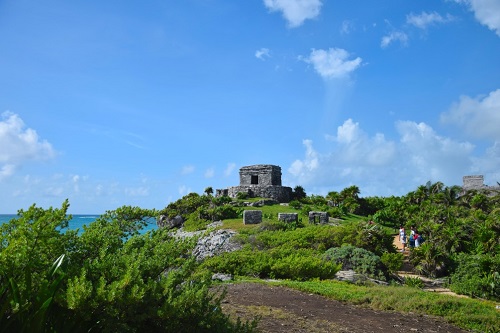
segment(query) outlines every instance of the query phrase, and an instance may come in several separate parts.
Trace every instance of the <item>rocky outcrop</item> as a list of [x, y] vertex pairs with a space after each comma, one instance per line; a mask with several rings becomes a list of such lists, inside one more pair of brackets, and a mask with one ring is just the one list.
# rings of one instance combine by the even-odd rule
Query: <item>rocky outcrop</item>
[[185, 220], [181, 217], [183, 216], [178, 215], [173, 218], [169, 218], [168, 216], [164, 215], [159, 215], [157, 219], [157, 226], [160, 228], [165, 228], [170, 229], [177, 228], [181, 227]]
[[206, 236], [199, 239], [196, 246], [193, 251], [193, 255], [195, 256], [198, 261], [221, 254], [225, 252], [231, 252], [240, 249], [241, 245], [238, 244], [233, 241], [232, 238], [236, 233], [235, 231], [222, 229], [220, 230], [216, 230], [210, 233]]

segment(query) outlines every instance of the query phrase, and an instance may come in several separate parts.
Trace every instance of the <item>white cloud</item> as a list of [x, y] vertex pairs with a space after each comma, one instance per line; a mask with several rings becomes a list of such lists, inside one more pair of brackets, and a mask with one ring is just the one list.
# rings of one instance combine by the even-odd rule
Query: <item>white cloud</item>
[[347, 77], [361, 65], [362, 59], [358, 57], [349, 61], [350, 54], [346, 50], [338, 48], [330, 48], [327, 50], [318, 49], [320, 50], [313, 49], [308, 57], [300, 57], [299, 59], [311, 64], [319, 75], [326, 79], [333, 78], [342, 78]]
[[184, 196], [192, 192], [191, 188], [188, 187], [184, 185], [182, 185], [178, 188], [178, 192], [180, 196]]
[[297, 27], [301, 25], [307, 19], [313, 19], [319, 15], [322, 4], [322, 0], [264, 0], [265, 6], [271, 11], [278, 11], [282, 12], [284, 18], [287, 20], [289, 27]]
[[406, 46], [408, 41], [408, 37], [407, 34], [401, 31], [393, 31], [387, 35], [382, 37], [381, 43], [381, 47], [384, 48], [388, 47], [391, 43], [398, 41], [403, 45]]
[[471, 137], [480, 138], [492, 139], [500, 142], [500, 89], [491, 92], [486, 96], [481, 96], [474, 98], [467, 96], [461, 96], [458, 103], [454, 104], [449, 111], [441, 115], [441, 120], [445, 123], [455, 124]]
[[270, 50], [267, 48], [261, 48], [255, 52], [255, 57], [261, 60], [265, 61], [266, 59], [271, 57]]
[[215, 174], [215, 170], [214, 168], [210, 168], [205, 171], [205, 178], [213, 178]]
[[[429, 181], [441, 181], [449, 185], [460, 184], [463, 175], [470, 173], [475, 164], [472, 155], [475, 146], [467, 142], [459, 142], [439, 135], [427, 124], [408, 121], [400, 121], [395, 124], [400, 140], [388, 140], [382, 132], [370, 136], [353, 120], [349, 119], [337, 128], [337, 134], [325, 136], [327, 147], [323, 152], [316, 150], [311, 140], [304, 140], [305, 152], [304, 158], [294, 161], [288, 169], [293, 185], [302, 185], [308, 190], [319, 194], [334, 190], [340, 190], [353, 184], [359, 186], [363, 195], [391, 195], [404, 194]], [[496, 165], [497, 171], [500, 164], [500, 154]]]
[[13, 175], [15, 171], [16, 168], [15, 165], [11, 164], [5, 164], [1, 166], [0, 171], [0, 181]]
[[342, 23], [341, 28], [340, 30], [341, 34], [348, 34], [353, 31], [355, 27], [353, 22], [348, 20], [344, 20]]
[[53, 158], [56, 154], [51, 144], [45, 140], [40, 139], [36, 131], [30, 128], [26, 128], [24, 123], [18, 115], [10, 112], [5, 112], [1, 114], [0, 127], [0, 179], [10, 176], [14, 173], [15, 169], [20, 166], [29, 161], [47, 160]]
[[455, 2], [465, 4], [469, 7], [470, 10], [474, 12], [475, 17], [477, 21], [486, 26], [500, 36], [500, 1], [496, 0], [455, 0]]
[[436, 12], [429, 13], [425, 12], [420, 13], [422, 14], [417, 15], [412, 13], [406, 16], [406, 21], [407, 23], [415, 26], [421, 29], [426, 29], [428, 26], [440, 23], [446, 23], [454, 20], [453, 16], [448, 14], [445, 18]]
[[186, 175], [190, 174], [194, 172], [195, 168], [193, 165], [187, 165], [182, 168], [181, 173], [182, 175]]
[[236, 167], [236, 164], [234, 163], [228, 163], [228, 164], [224, 172], [224, 174], [226, 177], [230, 176]]
[[138, 196], [142, 197], [149, 196], [149, 191], [150, 191], [149, 187], [141, 186], [137, 187], [131, 187], [125, 188], [125, 193], [127, 196], [138, 197]]

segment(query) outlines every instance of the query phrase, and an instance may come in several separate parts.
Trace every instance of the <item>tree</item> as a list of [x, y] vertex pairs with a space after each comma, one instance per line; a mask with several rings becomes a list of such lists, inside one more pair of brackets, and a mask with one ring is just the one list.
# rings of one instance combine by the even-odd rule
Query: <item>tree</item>
[[306, 193], [303, 187], [299, 185], [298, 185], [294, 187], [292, 197], [293, 195], [293, 199], [301, 201], [299, 200], [306, 198]]
[[213, 195], [213, 188], [211, 187], [207, 187], [206, 189], [205, 187], [204, 193], [209, 196]]

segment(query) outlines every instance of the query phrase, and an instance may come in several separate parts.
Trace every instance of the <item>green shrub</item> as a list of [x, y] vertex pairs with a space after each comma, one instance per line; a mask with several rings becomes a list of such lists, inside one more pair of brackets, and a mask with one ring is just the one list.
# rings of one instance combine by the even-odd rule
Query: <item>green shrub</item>
[[500, 300], [500, 255], [493, 256], [485, 254], [481, 255], [470, 255], [462, 253], [455, 258], [457, 267], [455, 271], [451, 276], [451, 282], [450, 289], [456, 293], [495, 300]]
[[294, 253], [285, 257], [277, 259], [271, 267], [271, 278], [278, 278], [304, 281], [316, 278], [323, 279], [329, 279], [334, 278], [335, 274], [340, 270], [341, 265], [328, 261], [323, 260], [320, 256], [307, 256], [301, 253]]
[[381, 258], [371, 252], [361, 248], [357, 248], [351, 245], [343, 245], [342, 247], [332, 248], [328, 249], [323, 255], [325, 259], [342, 265], [342, 270], [347, 270], [351, 269], [359, 273], [367, 275], [376, 278], [385, 280], [380, 259]]
[[289, 202], [289, 206], [295, 209], [299, 210], [301, 208], [302, 204], [300, 201], [296, 200], [293, 200]]
[[237, 199], [240, 200], [244, 200], [248, 198], [249, 196], [250, 195], [246, 192], [238, 192], [236, 196]]
[[420, 288], [420, 289], [424, 287], [424, 283], [420, 278], [416, 277], [411, 277], [409, 276], [404, 278], [404, 284], [407, 286], [416, 288]]
[[366, 222], [353, 222], [336, 227], [336, 231], [334, 235], [334, 240], [336, 244], [350, 244], [356, 247], [362, 248], [374, 253], [379, 256], [386, 252], [394, 253], [396, 250], [393, 243], [393, 236], [385, 232], [385, 230], [377, 225], [370, 224]]
[[401, 268], [403, 264], [404, 255], [401, 253], [390, 253], [386, 252], [380, 257], [381, 261], [385, 266], [389, 272], [393, 273], [399, 271]]
[[202, 266], [214, 272], [230, 274], [237, 276], [247, 276], [263, 278], [276, 278], [296, 280], [323, 279], [333, 278], [336, 272], [340, 269], [340, 265], [323, 260], [316, 251], [304, 249], [299, 250], [283, 249], [276, 248], [268, 251], [258, 251], [247, 249], [222, 254], [222, 255], [206, 259]]

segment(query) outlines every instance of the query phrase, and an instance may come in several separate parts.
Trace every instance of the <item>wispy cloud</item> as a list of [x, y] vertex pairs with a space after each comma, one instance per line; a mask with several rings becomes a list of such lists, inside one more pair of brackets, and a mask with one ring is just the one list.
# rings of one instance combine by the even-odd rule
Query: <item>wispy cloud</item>
[[265, 61], [267, 58], [271, 58], [270, 50], [267, 48], [261, 48], [255, 52], [255, 57], [259, 59]]
[[430, 26], [433, 25], [447, 23], [453, 21], [454, 17], [448, 14], [444, 17], [436, 12], [426, 13], [428, 12], [423, 12], [417, 15], [412, 13], [406, 16], [406, 21], [407, 23], [421, 29], [425, 29]]
[[313, 49], [308, 57], [298, 57], [302, 60], [313, 65], [316, 72], [322, 77], [326, 79], [333, 78], [342, 78], [347, 77], [360, 66], [362, 62], [362, 58], [358, 57], [350, 59], [350, 54], [346, 50], [339, 48], [331, 48], [327, 50], [318, 49], [320, 50]]
[[224, 174], [226, 177], [230, 176], [236, 167], [236, 164], [234, 163], [228, 163], [228, 164], [224, 172]]
[[349, 20], [344, 20], [341, 25], [341, 26], [340, 30], [341, 34], [345, 34], [346, 35], [350, 33], [354, 30], [355, 27], [353, 22]]
[[282, 12], [283, 17], [287, 20], [289, 27], [293, 28], [302, 25], [305, 20], [309, 19], [313, 19], [319, 15], [322, 4], [322, 0], [264, 0], [265, 6], [272, 12], [277, 11]]
[[182, 168], [181, 173], [182, 175], [186, 175], [190, 174], [194, 172], [195, 168], [193, 165], [187, 165]]
[[212, 166], [212, 168], [207, 169], [204, 174], [205, 178], [213, 178], [215, 174], [215, 170]]
[[381, 47], [384, 48], [388, 47], [391, 43], [398, 41], [404, 46], [406, 46], [408, 42], [408, 35], [405, 33], [401, 31], [393, 31], [387, 35], [382, 37], [381, 43]]

